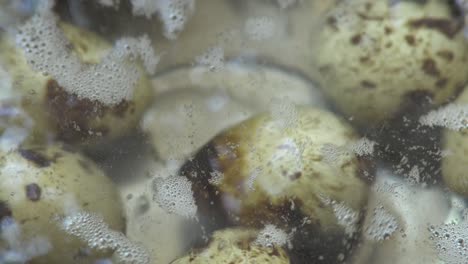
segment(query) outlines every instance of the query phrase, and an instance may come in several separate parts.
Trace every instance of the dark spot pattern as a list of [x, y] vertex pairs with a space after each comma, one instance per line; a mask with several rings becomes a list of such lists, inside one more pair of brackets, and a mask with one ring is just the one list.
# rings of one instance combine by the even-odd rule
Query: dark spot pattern
[[326, 20], [327, 23], [332, 29], [337, 30], [338, 30], [337, 23], [337, 21], [335, 17], [331, 16], [329, 16]]
[[421, 68], [424, 72], [426, 74], [431, 76], [436, 77], [440, 75], [440, 72], [438, 68], [437, 67], [436, 61], [430, 58], [427, 58], [423, 60]]
[[112, 114], [119, 118], [124, 118], [128, 110], [135, 108], [134, 103], [123, 100], [117, 105], [111, 107], [103, 104], [97, 101], [93, 101], [85, 98], [78, 98], [75, 94], [71, 94], [64, 90], [56, 81], [51, 79], [47, 84], [46, 100], [49, 117], [57, 129], [57, 134], [58, 138], [71, 143], [97, 138], [108, 135], [110, 128], [104, 125], [93, 127], [91, 123], [95, 120], [103, 117], [107, 114]]
[[436, 55], [444, 59], [448, 62], [449, 62], [453, 61], [454, 57], [455, 57], [453, 52], [449, 50], [441, 50], [437, 52]]
[[31, 184], [26, 185], [25, 189], [26, 197], [31, 201], [35, 201], [33, 202], [39, 201], [41, 197], [42, 191], [39, 185], [35, 183], [31, 183]]
[[437, 80], [435, 84], [437, 88], [441, 89], [446, 87], [447, 83], [448, 83], [448, 79], [447, 78], [444, 78]]
[[375, 83], [368, 80], [362, 80], [361, 83], [360, 83], [363, 88], [370, 89], [374, 89], [378, 86]]
[[463, 27], [463, 21], [458, 19], [454, 20], [443, 18], [433, 18], [427, 17], [429, 18], [423, 18], [409, 21], [409, 26], [416, 29], [419, 28], [424, 28], [436, 30], [448, 38], [453, 38]]
[[12, 217], [12, 212], [6, 201], [0, 201], [0, 222], [3, 218], [8, 217]]
[[408, 44], [408, 45], [413, 46], [415, 46], [416, 42], [414, 36], [410, 35], [406, 35], [405, 38], [405, 39]]
[[21, 156], [27, 160], [35, 164], [37, 167], [42, 168], [50, 166], [52, 162], [53, 161], [41, 153], [37, 151], [30, 149], [19, 149], [18, 151]]
[[392, 34], [394, 30], [390, 27], [386, 26], [384, 29], [385, 34], [388, 35]]
[[361, 41], [361, 34], [357, 34], [353, 36], [352, 36], [350, 40], [350, 42], [354, 45], [358, 45]]
[[[293, 237], [291, 241], [293, 248], [289, 250], [292, 264], [309, 264], [311, 259], [316, 259], [323, 254], [330, 257], [320, 263], [327, 264], [336, 263], [336, 257], [340, 254], [344, 254], [345, 258], [350, 255], [352, 248], [356, 241], [356, 236], [346, 237], [341, 231], [333, 232], [323, 231], [319, 219], [311, 218], [302, 211], [303, 201], [295, 197], [286, 198], [273, 204], [266, 198], [257, 202], [255, 207], [245, 208], [238, 215], [225, 209], [223, 205], [223, 194], [219, 188], [223, 186], [242, 186], [244, 181], [237, 179], [243, 177], [230, 177], [229, 173], [235, 175], [239, 165], [236, 161], [241, 154], [237, 148], [233, 149], [229, 147], [232, 143], [240, 141], [231, 135], [214, 139], [200, 150], [193, 159], [186, 162], [178, 173], [192, 182], [192, 191], [194, 192], [200, 221], [208, 235], [215, 230], [239, 225], [260, 228], [267, 224], [274, 224], [280, 228], [289, 232], [296, 227], [299, 231]], [[214, 186], [208, 182], [213, 171], [219, 171], [225, 173], [224, 181], [218, 186]], [[322, 208], [326, 207], [317, 196], [310, 197]], [[301, 177], [303, 173], [295, 172], [292, 177]], [[311, 221], [307, 223], [303, 223], [306, 218]], [[231, 153], [226, 153], [226, 149], [231, 149]], [[372, 177], [368, 176], [367, 181]]]

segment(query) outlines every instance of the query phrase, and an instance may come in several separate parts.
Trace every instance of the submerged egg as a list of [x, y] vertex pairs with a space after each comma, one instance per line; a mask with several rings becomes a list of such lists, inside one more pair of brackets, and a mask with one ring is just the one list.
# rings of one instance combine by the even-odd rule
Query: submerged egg
[[65, 150], [62, 146], [54, 145], [47, 147], [26, 147], [0, 154], [0, 218], [2, 235], [17, 224], [18, 235], [0, 239], [0, 251], [5, 250], [22, 254], [28, 253], [28, 245], [34, 245], [34, 241], [41, 239], [47, 250], [38, 256], [27, 256], [28, 263], [74, 263], [78, 259], [84, 263], [91, 263], [104, 253], [91, 250], [91, 246], [66, 233], [61, 227], [63, 217], [71, 216], [83, 211], [100, 215], [107, 224], [114, 230], [123, 230], [124, 226], [123, 214], [117, 190], [109, 178], [92, 162], [79, 154]]
[[442, 160], [442, 173], [445, 184], [452, 190], [465, 196], [468, 196], [468, 177], [467, 173], [468, 167], [468, 90], [465, 90], [453, 104], [450, 108], [446, 108], [443, 119], [437, 121], [441, 121], [447, 127], [444, 132], [443, 139], [445, 154]]
[[211, 229], [230, 223], [256, 227], [272, 224], [295, 231], [293, 242], [295, 254], [290, 255], [301, 260], [321, 258], [324, 263], [335, 263], [339, 256], [347, 255], [359, 226], [360, 212], [367, 202], [368, 182], [372, 177], [369, 163], [352, 151], [352, 146], [358, 139], [357, 135], [348, 124], [329, 112], [306, 107], [296, 107], [292, 115], [285, 118], [274, 113], [259, 114], [217, 135], [181, 168], [181, 174], [189, 178], [192, 182], [201, 220]]
[[227, 229], [215, 232], [213, 235], [209, 244], [206, 248], [196, 250], [192, 250], [188, 255], [174, 261], [170, 264], [183, 264], [187, 263], [198, 264], [232, 264], [251, 263], [264, 264], [268, 263], [279, 264], [286, 264], [290, 263], [288, 256], [285, 250], [276, 245], [264, 246], [256, 242], [258, 231], [247, 229], [238, 228], [234, 229]]
[[370, 1], [365, 0], [341, 1], [327, 15], [323, 24], [323, 29], [315, 41], [314, 47], [316, 55], [314, 59], [319, 72], [318, 77], [322, 89], [344, 114], [354, 118], [359, 124], [377, 123], [402, 113], [404, 108], [418, 106], [418, 101], [422, 99], [430, 100], [434, 104], [438, 105], [446, 102], [462, 88], [467, 80], [468, 64], [468, 50], [463, 33], [463, 20], [447, 1], [430, 0], [426, 1], [402, 1], [389, 5], [387, 0]]
[[0, 41], [0, 65], [11, 78], [11, 83], [15, 88], [11, 93], [10, 98], [20, 98], [20, 106], [34, 119], [36, 131], [50, 131], [52, 135], [61, 140], [74, 144], [90, 144], [110, 140], [126, 134], [135, 127], [151, 96], [150, 85], [142, 66], [134, 59], [125, 59], [125, 41], [121, 42], [122, 47], [113, 49], [105, 40], [93, 33], [63, 22], [57, 22], [53, 15], [49, 16], [35, 16], [20, 28], [16, 37], [16, 47], [12, 36], [3, 32]]

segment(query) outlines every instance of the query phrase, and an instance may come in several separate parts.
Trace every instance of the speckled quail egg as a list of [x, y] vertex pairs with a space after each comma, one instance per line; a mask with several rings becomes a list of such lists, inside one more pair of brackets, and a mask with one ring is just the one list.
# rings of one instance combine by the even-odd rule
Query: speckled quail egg
[[200, 150], [195, 157], [182, 166], [180, 173], [192, 181], [200, 219], [208, 228], [218, 228], [228, 223], [259, 227], [269, 224], [274, 224], [291, 230], [297, 228], [293, 241], [295, 251], [302, 252], [295, 255], [302, 260], [319, 258], [325, 263], [334, 263], [349, 253], [350, 243], [358, 226], [361, 210], [366, 203], [368, 188], [368, 180], [372, 178], [371, 165], [366, 158], [357, 155], [353, 150], [358, 139], [357, 135], [349, 125], [332, 113], [308, 107], [295, 107], [287, 116], [272, 112], [257, 115], [219, 134]]
[[212, 236], [209, 245], [205, 248], [191, 251], [188, 255], [171, 262], [171, 264], [183, 264], [187, 263], [200, 264], [207, 264], [214, 263], [218, 264], [257, 263], [273, 263], [277, 264], [290, 263], [288, 256], [285, 250], [278, 246], [274, 245], [267, 247], [265, 247], [260, 244], [255, 243], [259, 232], [251, 229], [234, 228], [232, 229], [227, 229], [215, 232]]
[[452, 190], [465, 196], [468, 196], [468, 177], [467, 173], [468, 167], [468, 89], [466, 89], [453, 104], [448, 106], [441, 112], [443, 119], [437, 121], [442, 121], [442, 125], [448, 126], [451, 129], [445, 129], [443, 137], [443, 142], [445, 153], [444, 157], [442, 159], [442, 174], [445, 184]]
[[7, 228], [6, 223], [13, 221], [18, 224], [21, 236], [15, 239], [16, 243], [0, 240], [0, 249], [13, 250], [20, 249], [35, 239], [40, 238], [50, 245], [49, 251], [44, 255], [32, 259], [27, 263], [74, 263], [79, 260], [83, 263], [91, 263], [105, 252], [90, 251], [90, 246], [80, 241], [75, 237], [66, 233], [61, 227], [61, 218], [81, 212], [87, 212], [99, 215], [113, 230], [122, 231], [124, 227], [124, 220], [119, 195], [111, 180], [93, 163], [78, 153], [71, 152], [59, 145], [52, 145], [48, 147], [25, 147], [0, 154], [0, 219], [2, 223], [2, 230]]
[[386, 0], [371, 1], [365, 0], [341, 1], [325, 16], [321, 32], [313, 42], [314, 60], [319, 73], [317, 77], [323, 90], [344, 114], [355, 119], [360, 124], [376, 123], [396, 115], [412, 104], [414, 97], [425, 97], [431, 99], [432, 103], [438, 105], [447, 101], [462, 89], [467, 80], [468, 62], [468, 49], [463, 34], [463, 20], [447, 1], [432, 0], [424, 1], [397, 1], [390, 3]]
[[54, 15], [44, 16], [34, 17], [21, 27], [15, 37], [3, 32], [0, 41], [0, 63], [10, 76], [15, 88], [11, 97], [21, 97], [21, 105], [32, 117], [36, 124], [37, 131], [47, 128], [57, 138], [73, 144], [89, 144], [114, 139], [127, 133], [134, 128], [151, 97], [151, 88], [142, 66], [134, 60], [122, 59], [107, 42], [95, 34], [66, 23], [56, 21]]

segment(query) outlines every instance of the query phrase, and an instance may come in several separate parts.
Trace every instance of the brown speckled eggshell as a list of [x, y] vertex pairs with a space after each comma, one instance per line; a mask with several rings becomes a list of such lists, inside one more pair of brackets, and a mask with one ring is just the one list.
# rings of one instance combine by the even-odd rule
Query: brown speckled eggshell
[[34, 264], [73, 263], [78, 260], [82, 263], [91, 263], [99, 257], [104, 257], [103, 252], [93, 252], [87, 257], [82, 254], [87, 245], [60, 229], [60, 218], [80, 210], [100, 215], [111, 228], [117, 231], [123, 231], [125, 225], [119, 196], [117, 190], [110, 179], [91, 161], [78, 153], [67, 151], [59, 145], [54, 145], [46, 148], [40, 147], [26, 147], [6, 153], [0, 153], [0, 220], [6, 217], [12, 217], [19, 225], [22, 234], [21, 239], [25, 243], [38, 236], [46, 238], [53, 247], [47, 255], [35, 258], [28, 263]]
[[[468, 128], [457, 131], [446, 129], [443, 134], [443, 139], [444, 148], [449, 154], [442, 159], [442, 173], [445, 184], [452, 190], [464, 196], [468, 196]], [[468, 107], [468, 89], [465, 90], [454, 103]], [[465, 116], [465, 124], [468, 124], [468, 117]]]
[[333, 162], [327, 162], [322, 149], [331, 143], [338, 149], [354, 142], [358, 137], [350, 126], [329, 112], [306, 107], [298, 107], [295, 121], [291, 127], [283, 128], [273, 116], [267, 113], [258, 115], [233, 127], [218, 135], [181, 168], [181, 174], [191, 178], [201, 220], [206, 224], [208, 230], [221, 227], [228, 222], [235, 225], [260, 227], [271, 223], [290, 230], [297, 228], [294, 240], [296, 255], [290, 254], [293, 259], [295, 255], [302, 260], [318, 258], [321, 254], [326, 256], [322, 263], [334, 263], [340, 253], [347, 254], [353, 238], [344, 236], [344, 228], [339, 225], [330, 205], [325, 204], [323, 197], [343, 203], [352, 210], [360, 212], [366, 204], [369, 177], [373, 177], [367, 161], [352, 154], [336, 155]]
[[[134, 89], [133, 99], [129, 100], [123, 100], [118, 104], [110, 106], [100, 102], [78, 97], [74, 94], [68, 92], [51, 76], [45, 76], [41, 73], [34, 71], [26, 61], [23, 51], [15, 47], [13, 41], [5, 35], [0, 38], [0, 62], [10, 75], [15, 86], [17, 96], [21, 97], [21, 107], [25, 109], [35, 121], [35, 129], [41, 131], [46, 130], [59, 139], [71, 144], [88, 145], [104, 142], [114, 139], [126, 134], [131, 130], [135, 128], [142, 114], [151, 100], [152, 91], [150, 83], [142, 66], [135, 64], [142, 76]], [[94, 64], [99, 63], [106, 53], [111, 49], [111, 45], [94, 33], [84, 30], [72, 25], [61, 22], [59, 26], [71, 44], [71, 51], [80, 58], [83, 63]]]
[[276, 264], [289, 264], [290, 262], [287, 254], [285, 250], [277, 246], [267, 247], [263, 247], [254, 243], [258, 234], [257, 231], [250, 229], [235, 228], [233, 229], [227, 229], [215, 232], [212, 237], [208, 246], [198, 250], [192, 250], [188, 255], [174, 261], [170, 264], [239, 264], [248, 263], [265, 264], [269, 263]]
[[463, 35], [463, 19], [455, 14], [448, 1], [430, 0], [419, 3], [415, 1], [399, 1], [391, 6], [387, 0], [359, 0], [355, 1], [340, 1], [324, 18], [322, 32], [313, 40], [315, 52], [314, 62], [317, 66], [319, 73], [317, 78], [323, 90], [346, 116], [352, 117], [361, 125], [375, 124], [399, 114], [402, 106], [414, 97], [428, 97], [436, 105], [446, 102], [462, 89], [468, 78], [468, 46]]

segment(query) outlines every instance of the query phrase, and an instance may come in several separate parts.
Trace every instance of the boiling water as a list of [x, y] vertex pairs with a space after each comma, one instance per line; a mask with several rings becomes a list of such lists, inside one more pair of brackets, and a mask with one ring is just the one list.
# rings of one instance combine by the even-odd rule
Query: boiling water
[[[254, 263], [467, 263], [465, 202], [468, 159], [466, 73], [468, 61], [464, 32], [464, 1], [434, 0], [423, 1], [207, 0], [160, 0], [40, 1], [2, 1], [0, 19], [3, 43], [0, 47], [0, 263]], [[86, 31], [64, 35], [63, 21], [98, 35], [90, 37]]]

